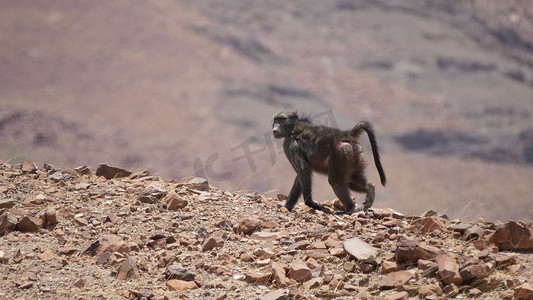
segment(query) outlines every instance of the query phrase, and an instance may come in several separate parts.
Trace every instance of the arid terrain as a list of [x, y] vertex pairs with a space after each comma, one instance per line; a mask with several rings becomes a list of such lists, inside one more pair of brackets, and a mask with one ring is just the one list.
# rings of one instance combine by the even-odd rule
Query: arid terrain
[[340, 216], [330, 213], [339, 208], [339, 201], [326, 201], [327, 212], [315, 211], [299, 204], [291, 213], [281, 205], [282, 194], [275, 198], [256, 193], [230, 192], [216, 188], [203, 179], [194, 178], [186, 182], [165, 180], [146, 171], [133, 172], [101, 164], [95, 171], [85, 166], [74, 169], [60, 168], [47, 164], [41, 168], [33, 162], [21, 164], [0, 164], [0, 299], [260, 299], [264, 300], [309, 299], [533, 299], [533, 222], [489, 222], [480, 217], [473, 220], [450, 219], [429, 209], [420, 216], [405, 215], [391, 208], [376, 208], [367, 213]]
[[[375, 124], [389, 184], [378, 188], [375, 207], [391, 207], [401, 212], [418, 215], [430, 208], [455, 218], [506, 220], [533, 220], [533, 9], [528, 1], [443, 1], [427, 0], [393, 1], [340, 0], [334, 1], [139, 1], [46, 1], [2, 1], [0, 16], [0, 160], [14, 165], [27, 160], [72, 168], [104, 162], [134, 170], [150, 169], [152, 173], [179, 180], [200, 176], [223, 190], [266, 193], [267, 197], [289, 192], [294, 173], [270, 133], [270, 117], [280, 109], [291, 109], [309, 114], [321, 123], [348, 129], [363, 118]], [[314, 197], [322, 202], [335, 198], [325, 178], [316, 176]], [[374, 182], [379, 181], [372, 165], [367, 172]]]

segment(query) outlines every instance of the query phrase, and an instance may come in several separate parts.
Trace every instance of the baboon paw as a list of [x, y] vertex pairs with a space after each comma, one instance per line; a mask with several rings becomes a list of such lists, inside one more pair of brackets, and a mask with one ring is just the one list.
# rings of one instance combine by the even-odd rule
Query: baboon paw
[[313, 208], [313, 209], [322, 211], [324, 210], [324, 206], [315, 202], [308, 202], [310, 203], [305, 203], [307, 206]]
[[361, 211], [362, 209], [354, 207], [349, 209], [348, 209], [335, 212], [335, 215], [346, 215]]

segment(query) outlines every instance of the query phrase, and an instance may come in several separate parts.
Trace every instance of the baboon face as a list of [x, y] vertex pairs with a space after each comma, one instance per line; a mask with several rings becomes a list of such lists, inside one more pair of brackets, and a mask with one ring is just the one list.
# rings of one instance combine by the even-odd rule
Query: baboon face
[[298, 118], [297, 114], [294, 112], [279, 112], [273, 116], [272, 132], [275, 139], [287, 137], [290, 132], [294, 127]]

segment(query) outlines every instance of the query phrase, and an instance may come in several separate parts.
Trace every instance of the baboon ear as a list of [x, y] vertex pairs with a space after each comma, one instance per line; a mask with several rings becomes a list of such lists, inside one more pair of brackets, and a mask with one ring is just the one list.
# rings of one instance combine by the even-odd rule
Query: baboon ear
[[291, 118], [289, 119], [293, 120], [298, 118], [298, 115], [296, 111], [289, 113], [288, 118]]

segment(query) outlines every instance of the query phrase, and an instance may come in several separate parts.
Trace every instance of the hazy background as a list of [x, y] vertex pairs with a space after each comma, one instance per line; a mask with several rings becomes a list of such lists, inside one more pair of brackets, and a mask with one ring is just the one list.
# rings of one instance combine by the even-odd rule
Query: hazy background
[[[0, 161], [15, 163], [27, 160], [68, 168], [105, 163], [134, 170], [147, 169], [167, 179], [182, 179], [200, 174], [222, 190], [288, 194], [295, 175], [270, 133], [270, 117], [280, 109], [294, 109], [314, 117], [318, 122], [345, 129], [364, 119], [375, 123], [389, 185], [377, 188], [376, 207], [390, 207], [414, 215], [430, 209], [456, 217], [481, 217], [500, 220], [533, 218], [533, 6], [529, 0], [491, 0], [451, 1], [429, 0], [393, 1], [347, 0], [325, 1], [201, 1], [185, 0], [165, 1], [44, 1], [3, 0], [0, 5]], [[324, 176], [315, 176], [314, 196], [319, 201], [335, 198]], [[366, 171], [373, 182], [380, 182], [372, 163]], [[355, 194], [358, 203], [364, 197]]]

